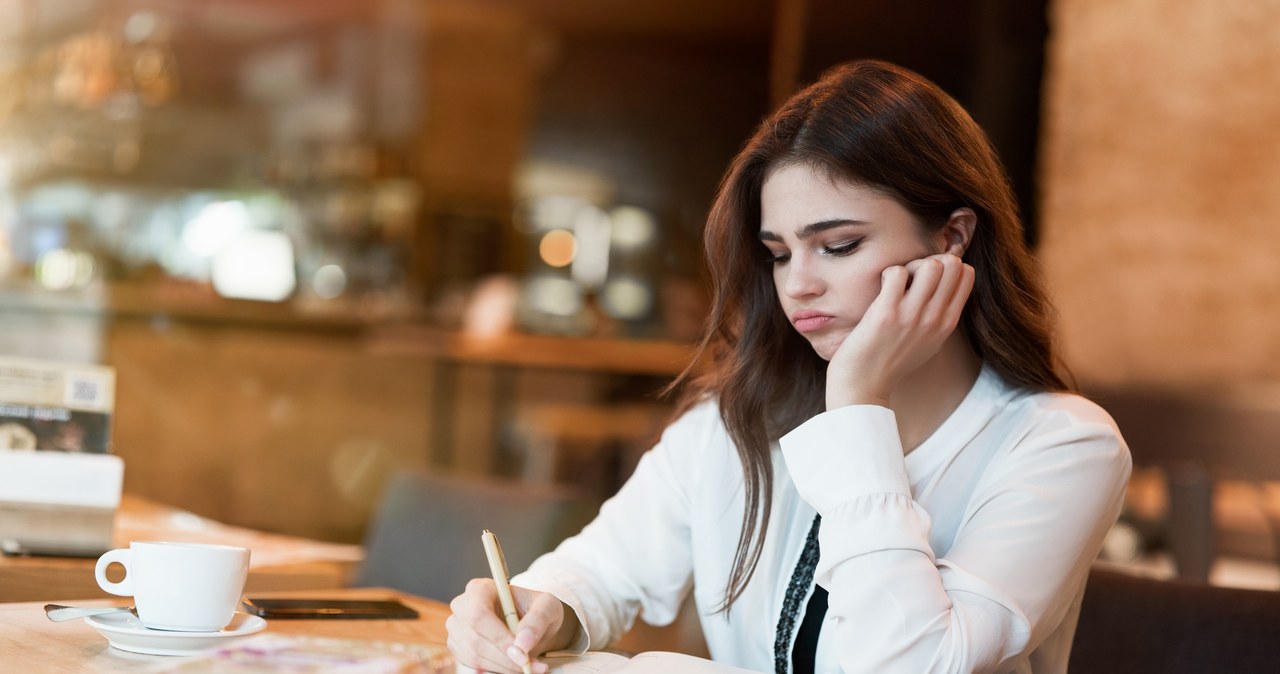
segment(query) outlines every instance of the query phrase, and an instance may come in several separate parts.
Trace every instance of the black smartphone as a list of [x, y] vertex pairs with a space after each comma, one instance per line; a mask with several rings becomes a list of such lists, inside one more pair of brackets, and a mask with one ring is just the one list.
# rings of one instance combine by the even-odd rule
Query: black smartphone
[[415, 619], [420, 616], [416, 610], [395, 599], [377, 600], [353, 600], [317, 598], [313, 599], [247, 598], [244, 604], [250, 612], [261, 617], [271, 619]]

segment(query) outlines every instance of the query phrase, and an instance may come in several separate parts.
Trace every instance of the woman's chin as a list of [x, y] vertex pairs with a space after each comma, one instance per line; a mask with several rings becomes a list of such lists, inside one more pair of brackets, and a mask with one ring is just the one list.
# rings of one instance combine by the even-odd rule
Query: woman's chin
[[824, 339], [820, 338], [809, 340], [812, 347], [817, 355], [825, 361], [829, 362], [842, 342], [842, 340], [833, 340], [829, 338]]

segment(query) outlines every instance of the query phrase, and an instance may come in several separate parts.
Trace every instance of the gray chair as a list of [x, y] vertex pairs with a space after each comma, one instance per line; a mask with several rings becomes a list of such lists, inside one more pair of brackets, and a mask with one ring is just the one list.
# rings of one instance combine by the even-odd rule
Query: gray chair
[[485, 527], [497, 533], [512, 575], [526, 568], [537, 556], [554, 548], [560, 541], [578, 531], [594, 514], [595, 506], [579, 497], [575, 491], [562, 487], [421, 472], [402, 472], [391, 477], [365, 538], [366, 558], [357, 575], [356, 585], [388, 587], [446, 602], [461, 592], [469, 579], [490, 575], [480, 538]]

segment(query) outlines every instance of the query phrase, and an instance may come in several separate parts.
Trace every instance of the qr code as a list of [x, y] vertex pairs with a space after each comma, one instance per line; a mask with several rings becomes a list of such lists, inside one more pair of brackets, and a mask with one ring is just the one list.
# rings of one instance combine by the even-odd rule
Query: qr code
[[77, 407], [97, 408], [104, 403], [104, 381], [99, 377], [91, 375], [69, 375], [66, 382], [66, 404]]
[[99, 382], [95, 381], [79, 380], [73, 380], [71, 383], [71, 399], [76, 402], [84, 402], [88, 403], [97, 402], [99, 395]]

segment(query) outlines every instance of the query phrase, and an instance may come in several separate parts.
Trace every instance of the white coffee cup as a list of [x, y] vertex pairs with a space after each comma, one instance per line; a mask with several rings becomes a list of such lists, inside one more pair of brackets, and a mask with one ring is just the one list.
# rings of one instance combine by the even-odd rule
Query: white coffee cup
[[[206, 632], [219, 631], [230, 623], [240, 603], [249, 567], [250, 552], [247, 548], [219, 545], [170, 542], [134, 542], [127, 548], [109, 550], [98, 559], [95, 570], [96, 579], [102, 589], [112, 594], [133, 597], [139, 620], [148, 628], [173, 631]], [[125, 568], [125, 578], [119, 582], [112, 582], [106, 578], [106, 569], [113, 562]]]

